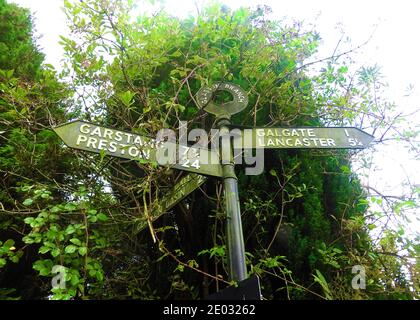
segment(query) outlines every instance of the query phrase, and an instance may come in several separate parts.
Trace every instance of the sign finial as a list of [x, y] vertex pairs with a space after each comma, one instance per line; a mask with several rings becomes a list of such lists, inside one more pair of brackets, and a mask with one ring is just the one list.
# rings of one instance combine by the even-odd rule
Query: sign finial
[[[217, 117], [228, 117], [241, 111], [247, 106], [248, 102], [248, 97], [245, 91], [240, 87], [232, 83], [226, 82], [216, 82], [209, 86], [205, 86], [200, 89], [196, 95], [197, 99], [198, 107], [205, 110], [205, 111], [214, 115]], [[217, 91], [226, 91], [232, 94], [233, 98], [233, 101], [226, 102], [219, 105], [214, 102], [213, 99], [214, 96]]]

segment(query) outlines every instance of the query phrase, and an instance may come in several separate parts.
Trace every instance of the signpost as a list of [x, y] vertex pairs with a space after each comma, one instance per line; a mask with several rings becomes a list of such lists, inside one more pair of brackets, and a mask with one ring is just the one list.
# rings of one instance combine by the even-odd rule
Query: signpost
[[242, 129], [242, 134], [238, 139], [242, 139], [242, 146], [244, 149], [257, 148], [282, 148], [335, 149], [345, 148], [348, 149], [362, 149], [369, 145], [374, 137], [357, 128], [345, 127], [319, 128], [321, 127], [273, 127], [269, 128], [262, 128]]
[[[240, 281], [247, 279], [247, 273], [245, 261], [245, 251], [242, 227], [237, 176], [234, 169], [235, 164], [234, 161], [232, 145], [228, 139], [230, 139], [229, 125], [231, 125], [230, 116], [243, 110], [247, 105], [248, 101], [247, 94], [239, 86], [229, 83], [216, 82], [213, 86], [206, 86], [201, 88], [197, 94], [197, 100], [199, 107], [216, 116], [216, 122], [219, 129], [220, 139], [223, 174], [224, 195], [226, 210], [227, 242], [229, 260], [229, 267], [231, 280]], [[234, 97], [232, 102], [223, 103], [219, 106], [214, 103], [212, 99], [216, 92], [222, 90], [227, 91]]]
[[[211, 86], [206, 86], [200, 89], [197, 94], [198, 106], [208, 112], [216, 116], [216, 122], [220, 131], [223, 175], [226, 208], [227, 228], [227, 239], [231, 280], [242, 281], [247, 278], [245, 259], [245, 253], [238, 192], [238, 184], [234, 169], [233, 152], [232, 147], [236, 144], [227, 143], [225, 137], [231, 138], [229, 127], [236, 127], [230, 123], [230, 116], [241, 111], [246, 107], [248, 100], [246, 93], [238, 86], [228, 83], [217, 82]], [[234, 140], [241, 139], [239, 144], [243, 149], [260, 148], [364, 148], [372, 141], [373, 137], [356, 128], [254, 128], [241, 130], [240, 135], [232, 136]], [[213, 101], [216, 92], [221, 90], [228, 91], [233, 97], [233, 101], [217, 105]]]
[[[203, 175], [189, 173], [181, 178], [170, 191], [165, 193], [159, 200], [154, 201], [151, 207], [151, 218], [150, 216], [152, 222], [156, 220], [161, 216], [203, 184], [208, 179]], [[139, 232], [148, 225], [146, 218], [143, 223], [138, 224], [136, 227], [136, 232]]]
[[207, 179], [205, 176], [191, 173], [181, 178], [179, 182], [155, 204], [153, 216], [159, 216], [170, 209], [180, 201], [202, 185]]
[[[235, 84], [224, 82], [217, 82], [212, 85], [203, 87], [197, 92], [197, 102], [199, 107], [216, 116], [216, 123], [219, 130], [220, 144], [220, 153], [210, 150], [179, 145], [174, 142], [165, 142], [128, 132], [103, 127], [81, 121], [74, 121], [54, 128], [54, 130], [69, 147], [147, 163], [155, 163], [177, 169], [191, 172], [177, 183], [172, 190], [163, 196], [160, 201], [152, 206], [153, 221], [200, 186], [206, 181], [206, 176], [218, 177], [223, 179], [226, 210], [227, 242], [229, 257], [230, 279], [239, 282], [243, 288], [238, 290], [233, 288], [229, 289], [222, 295], [215, 295], [216, 299], [224, 296], [236, 299], [260, 299], [259, 281], [257, 277], [247, 278], [247, 272], [245, 262], [245, 253], [239, 200], [238, 183], [234, 168], [233, 148], [239, 146], [244, 149], [263, 148], [335, 149], [339, 148], [360, 149], [367, 147], [374, 137], [356, 128], [347, 127], [335, 128], [302, 127], [288, 128], [284, 127], [260, 128], [243, 128], [239, 130], [240, 134], [232, 136], [229, 129], [236, 126], [231, 124], [230, 117], [244, 109], [248, 103], [248, 98], [246, 92]], [[233, 101], [228, 102], [217, 105], [212, 99], [218, 91], [228, 91], [233, 97]], [[169, 162], [161, 161], [165, 154], [176, 161]], [[229, 140], [233, 138], [233, 143]]]
[[[151, 138], [127, 132], [99, 126], [89, 123], [81, 121], [73, 121], [54, 128], [54, 130], [64, 142], [69, 147], [97, 153], [103, 153], [107, 155], [148, 163], [155, 163], [181, 170], [212, 176], [222, 177], [222, 166], [216, 161], [220, 157], [217, 153], [204, 149], [185, 146], [170, 142], [157, 141]], [[168, 163], [160, 163], [159, 153], [162, 159], [173, 159]], [[172, 152], [177, 154], [168, 154], [165, 156], [166, 151]]]

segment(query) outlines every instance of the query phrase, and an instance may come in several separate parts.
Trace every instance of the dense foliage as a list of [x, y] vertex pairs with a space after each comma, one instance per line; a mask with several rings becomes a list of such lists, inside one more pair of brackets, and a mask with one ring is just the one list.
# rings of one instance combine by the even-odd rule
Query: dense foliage
[[[267, 19], [269, 8], [231, 10], [217, 4], [204, 8], [197, 16], [182, 20], [162, 12], [134, 17], [135, 7], [132, 1], [98, 1], [64, 2], [71, 35], [61, 39], [65, 52], [64, 71], [58, 76], [51, 67], [42, 64], [42, 57], [33, 40], [31, 20], [27, 11], [0, 0], [0, 261], [0, 298], [42, 299], [49, 297], [57, 299], [200, 299], [228, 285], [224, 208], [220, 181], [209, 178], [204, 186], [159, 218], [153, 217], [156, 201], [183, 175], [175, 170], [68, 149], [59, 140], [50, 127], [75, 119], [82, 119], [106, 126], [153, 136], [162, 128], [177, 128], [180, 120], [188, 121], [188, 128], [212, 128], [215, 118], [197, 109], [194, 96], [202, 86], [219, 81], [231, 81], [246, 90], [250, 100], [247, 108], [231, 120], [236, 124], [252, 126], [290, 126], [355, 125], [371, 133], [388, 127], [389, 121], [369, 121], [377, 112], [371, 104], [374, 69], [364, 69], [356, 86], [349, 75], [347, 64], [333, 55], [316, 77], [307, 75], [307, 60], [316, 52], [321, 37], [315, 32], [303, 30], [300, 23], [289, 25]], [[351, 160], [355, 153], [347, 151], [271, 150], [265, 152], [265, 172], [257, 176], [244, 175], [244, 166], [237, 166], [248, 271], [261, 277], [262, 295], [268, 299], [410, 299], [418, 296], [418, 269], [412, 259], [414, 246], [390, 228], [380, 235], [379, 246], [369, 233], [375, 227], [368, 215], [368, 194], [351, 168]], [[366, 268], [366, 289], [352, 289], [353, 269], [357, 264]], [[65, 287], [51, 287], [51, 282], [60, 270], [64, 270]], [[400, 257], [401, 247], [409, 254]], [[411, 205], [400, 202], [400, 207]]]

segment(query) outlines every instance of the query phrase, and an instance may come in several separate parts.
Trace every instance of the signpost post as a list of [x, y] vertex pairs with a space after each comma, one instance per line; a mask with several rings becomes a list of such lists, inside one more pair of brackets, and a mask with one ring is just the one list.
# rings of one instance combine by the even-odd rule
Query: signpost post
[[[217, 82], [212, 85], [203, 87], [197, 93], [198, 106], [207, 112], [216, 116], [216, 123], [219, 130], [220, 148], [217, 152], [210, 150], [179, 145], [173, 142], [161, 142], [151, 138], [128, 132], [106, 128], [82, 121], [74, 121], [54, 128], [54, 130], [69, 147], [147, 163], [155, 163], [177, 169], [192, 172], [181, 179], [179, 183], [156, 204], [153, 220], [157, 219], [162, 213], [168, 210], [205, 182], [206, 178], [202, 175], [223, 178], [224, 196], [226, 210], [227, 240], [231, 280], [246, 284], [247, 275], [237, 179], [234, 168], [233, 147], [239, 144], [244, 149], [263, 148], [336, 149], [342, 148], [351, 149], [362, 149], [368, 146], [374, 137], [357, 128], [345, 127], [324, 128], [314, 127], [300, 127], [288, 128], [284, 127], [244, 128], [240, 130], [241, 134], [236, 136], [230, 136], [230, 127], [238, 128], [231, 124], [230, 117], [244, 109], [248, 103], [248, 98], [246, 92], [238, 86], [228, 82]], [[228, 91], [233, 97], [233, 101], [223, 103], [219, 105], [214, 102], [213, 98], [217, 91]], [[241, 289], [238, 294], [244, 297], [260, 297], [258, 279], [248, 279], [252, 284], [253, 292], [243, 295]], [[172, 156], [178, 161], [168, 163], [160, 161], [160, 154], [177, 151]], [[227, 296], [231, 296], [231, 291], [227, 291]]]
[[[197, 95], [197, 101], [200, 107], [206, 111], [215, 115], [220, 137], [221, 154], [225, 204], [226, 208], [227, 242], [229, 261], [230, 279], [236, 281], [241, 281], [247, 279], [247, 273], [245, 261], [245, 251], [242, 227], [238, 187], [238, 183], [234, 168], [235, 166], [231, 141], [228, 127], [231, 123], [230, 116], [243, 110], [249, 102], [246, 93], [238, 86], [228, 83], [217, 82], [213, 86], [201, 88]], [[215, 93], [220, 90], [228, 91], [233, 97], [233, 101], [224, 103], [219, 106], [212, 101]]]

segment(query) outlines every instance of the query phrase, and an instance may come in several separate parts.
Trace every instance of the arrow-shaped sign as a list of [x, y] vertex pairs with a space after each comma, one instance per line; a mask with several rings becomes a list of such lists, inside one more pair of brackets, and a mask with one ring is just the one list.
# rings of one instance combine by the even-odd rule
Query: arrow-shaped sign
[[[165, 193], [161, 198], [154, 201], [150, 207], [151, 209], [151, 221], [155, 221], [163, 214], [173, 207], [182, 200], [202, 185], [207, 179], [205, 176], [193, 173], [189, 173], [180, 179], [171, 190]], [[139, 223], [136, 227], [136, 231], [138, 232], [145, 228], [148, 224], [147, 219]]]
[[206, 175], [220, 177], [222, 176], [222, 168], [219, 161], [219, 155], [215, 152], [205, 149], [185, 146], [172, 142], [160, 142], [151, 138], [128, 132], [103, 127], [93, 124], [81, 121], [73, 121], [54, 128], [54, 130], [67, 146], [74, 148], [101, 154], [139, 161], [147, 163], [155, 163], [173, 168]]
[[170, 192], [166, 193], [161, 199], [156, 202], [156, 206], [154, 210], [154, 216], [159, 215], [169, 210], [179, 202], [203, 184], [207, 179], [205, 176], [197, 174], [191, 173], [182, 178], [173, 188]]
[[240, 134], [234, 136], [237, 142], [235, 148], [241, 147], [245, 149], [256, 148], [305, 148], [309, 149], [313, 148], [330, 149], [346, 148], [351, 149], [362, 149], [368, 146], [374, 137], [357, 128], [347, 127], [332, 127], [328, 128], [310, 127], [297, 127], [293, 128], [281, 127], [276, 128], [262, 128], [240, 129]]

